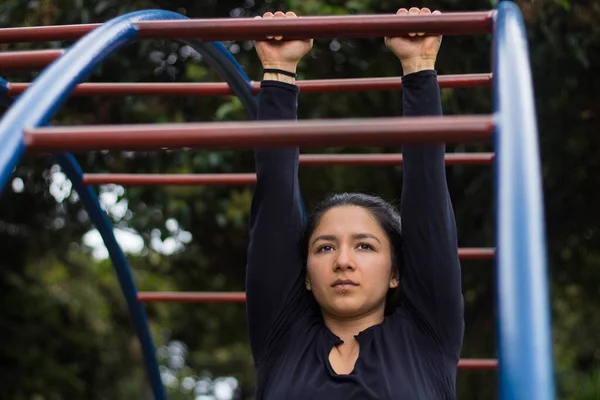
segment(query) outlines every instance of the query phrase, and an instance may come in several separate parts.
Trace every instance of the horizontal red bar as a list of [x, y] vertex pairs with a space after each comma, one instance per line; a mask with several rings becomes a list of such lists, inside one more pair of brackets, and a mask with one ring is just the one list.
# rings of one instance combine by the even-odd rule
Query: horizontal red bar
[[476, 260], [493, 259], [495, 256], [496, 248], [460, 248], [458, 252], [459, 254], [459, 258], [463, 260]]
[[494, 359], [459, 359], [458, 367], [461, 369], [478, 369], [476, 370], [485, 369], [498, 369], [498, 360]]
[[[245, 185], [256, 183], [256, 175], [249, 173], [227, 174], [223, 173], [217, 174], [109, 174], [83, 174], [83, 184], [110, 184], [148, 186], [153, 185], [168, 186], [191, 185]], [[324, 166], [329, 165], [402, 165], [402, 156], [398, 154], [358, 154], [354, 155], [348, 154], [340, 155], [300, 155], [300, 165]], [[475, 165], [492, 164], [494, 153], [476, 153], [474, 154], [446, 154], [446, 165]]]
[[122, 174], [84, 174], [83, 179], [83, 184], [116, 184], [120, 185], [155, 186], [153, 185], [168, 186], [199, 185], [215, 185], [224, 186], [247, 185], [256, 183], [256, 175], [251, 173], [225, 174], [221, 174]]
[[[236, 303], [246, 302], [246, 296], [244, 292], [138, 292], [138, 301], [143, 302], [174, 302], [207, 303], [211, 302]], [[495, 248], [459, 248], [458, 251], [460, 260], [489, 259], [493, 258], [495, 252]]]
[[137, 297], [139, 302], [173, 302], [184, 303], [188, 302], [195, 303], [244, 303], [246, 300], [246, 296], [244, 292], [139, 292]]
[[25, 130], [25, 142], [29, 149], [49, 150], [140, 149], [175, 148], [179, 147], [232, 148], [309, 146], [329, 147], [336, 146], [397, 145], [401, 143], [470, 142], [484, 142], [489, 140], [494, 127], [493, 116], [449, 116], [445, 117], [426, 117], [322, 120], [286, 121], [265, 121], [214, 123], [154, 124], [54, 127]]
[[100, 26], [102, 24], [79, 24], [77, 25], [36, 26], [28, 27], [4, 28], [0, 29], [0, 43], [13, 43], [36, 42], [59, 41], [74, 41], [78, 39]]
[[[90, 96], [94, 95], [109, 96], [148, 95], [233, 95], [232, 91], [227, 83], [88, 83], [78, 85], [71, 96]], [[322, 93], [360, 91], [393, 91], [402, 89], [401, 77], [387, 77], [381, 78], [337, 79], [296, 81], [303, 93]], [[486, 73], [484, 74], [445, 75], [437, 77], [441, 88], [459, 88], [490, 87], [492, 79], [492, 74]], [[31, 83], [9, 83], [6, 95], [10, 96], [21, 94], [29, 87]], [[260, 82], [252, 82], [253, 93], [257, 95], [260, 91]]]
[[460, 35], [482, 34], [491, 33], [493, 11], [481, 12], [448, 13], [437, 15], [404, 16], [400, 15], [369, 15], [302, 17], [292, 22], [282, 19], [264, 19], [244, 18], [212, 19], [173, 21], [137, 22], [140, 38], [196, 38], [204, 40], [260, 40], [268, 36], [283, 36], [288, 39], [307, 38], [321, 39], [326, 38], [357, 38], [395, 36], [405, 35], [411, 32], [427, 32], [433, 34]]
[[[402, 165], [403, 161], [402, 154], [394, 153], [390, 154], [300, 154], [300, 165], [307, 166], [379, 166]], [[446, 165], [487, 165], [492, 163], [495, 157], [494, 153], [446, 153], [445, 160]]]
[[[228, 293], [218, 292], [138, 292], [138, 302], [152, 302], [205, 303], [209, 302], [232, 303], [243, 303], [247, 300], [244, 292], [232, 292]], [[496, 369], [498, 364], [496, 359], [464, 359], [459, 362], [459, 368], [466, 369]]]
[[0, 72], [24, 71], [35, 70], [45, 67], [61, 56], [64, 51], [60, 49], [58, 50], [42, 50], [24, 51], [4, 52], [0, 52]]
[[[482, 34], [491, 33], [494, 11], [447, 13], [440, 15], [420, 15], [407, 17], [398, 15], [380, 15], [305, 17], [299, 18], [292, 23], [288, 20], [241, 18], [177, 20], [167, 21], [146, 21], [136, 23], [140, 38], [192, 38], [206, 40], [259, 40], [267, 36], [283, 35], [289, 38], [334, 38], [378, 37], [400, 35], [412, 32], [426, 32], [434, 34]], [[99, 26], [99, 24], [73, 25], [9, 28], [0, 29], [0, 43], [76, 40]]]

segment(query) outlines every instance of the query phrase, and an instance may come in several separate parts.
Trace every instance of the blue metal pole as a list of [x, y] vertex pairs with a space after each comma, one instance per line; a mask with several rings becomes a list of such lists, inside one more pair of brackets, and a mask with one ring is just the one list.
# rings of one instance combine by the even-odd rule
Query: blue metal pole
[[520, 9], [511, 1], [501, 1], [496, 8], [493, 55], [494, 63], [494, 105], [497, 119], [495, 136], [496, 164], [495, 191], [496, 208], [497, 260], [497, 293], [500, 399], [505, 400], [549, 400], [555, 398], [552, 349], [544, 215], [541, 173], [536, 116], [530, 66], [524, 25]]
[[[15, 105], [0, 122], [0, 194], [25, 150], [22, 133], [24, 129], [47, 125], [50, 119], [77, 84], [81, 81], [104, 59], [124, 45], [133, 41], [137, 35], [134, 23], [142, 20], [183, 19], [187, 17], [174, 13], [157, 10], [150, 10], [129, 14], [115, 19], [103, 25], [79, 41], [64, 55], [47, 69], [18, 100]], [[81, 185], [83, 172], [73, 156], [68, 153], [57, 155], [58, 161], [78, 192], [84, 205], [102, 237], [113, 263], [140, 341], [148, 375], [155, 398], [159, 400], [166, 399], [166, 394], [162, 385], [153, 343], [144, 309], [137, 301], [137, 290], [125, 256], [117, 242], [109, 218], [101, 208], [97, 195], [91, 187]], [[241, 67], [223, 45], [217, 42], [207, 43], [190, 40], [190, 44], [205, 55], [221, 73], [244, 104], [250, 117], [256, 118], [256, 100], [252, 95], [251, 81]], [[8, 87], [5, 81], [0, 81], [0, 95], [5, 96]]]
[[7, 95], [9, 88], [9, 83], [1, 77], [0, 78], [0, 103], [2, 103], [7, 108], [11, 106], [14, 101], [14, 99], [7, 96]]
[[121, 47], [135, 39], [137, 35], [136, 22], [149, 20], [182, 19], [187, 18], [177, 13], [158, 10], [148, 10], [125, 15], [114, 19], [93, 31], [80, 40], [61, 57], [45, 70], [10, 109], [0, 122], [0, 190], [4, 188], [14, 168], [23, 154], [25, 147], [23, 140], [23, 130], [46, 125], [59, 107], [78, 83], [87, 77], [91, 71], [107, 57]]
[[83, 172], [74, 156], [68, 153], [54, 155], [63, 171], [71, 181], [90, 217], [101, 236], [114, 266], [121, 288], [124, 294], [133, 323], [140, 341], [145, 364], [154, 396], [156, 400], [163, 400], [167, 397], [163, 386], [154, 344], [148, 323], [144, 307], [137, 300], [137, 289], [126, 257], [115, 237], [112, 224], [107, 214], [101, 207], [98, 196], [91, 186], [82, 184]]
[[[179, 14], [157, 10], [149, 10], [129, 14], [116, 18], [93, 31], [80, 40], [59, 59], [46, 69], [32, 85], [7, 112], [0, 123], [0, 189], [4, 187], [23, 153], [25, 148], [23, 137], [24, 129], [47, 125], [50, 119], [77, 84], [81, 81], [103, 60], [122, 46], [134, 40], [137, 35], [136, 22], [146, 20], [180, 19], [187, 18]], [[106, 214], [102, 211], [96, 195], [91, 189], [79, 187], [82, 198], [90, 216], [102, 235], [114, 264], [137, 334], [140, 340], [146, 368], [155, 399], [160, 400], [166, 399], [166, 394], [162, 383], [154, 346], [143, 307], [137, 301], [137, 292], [124, 255], [116, 241]], [[72, 157], [60, 156], [61, 164], [75, 185], [79, 185], [82, 172]]]

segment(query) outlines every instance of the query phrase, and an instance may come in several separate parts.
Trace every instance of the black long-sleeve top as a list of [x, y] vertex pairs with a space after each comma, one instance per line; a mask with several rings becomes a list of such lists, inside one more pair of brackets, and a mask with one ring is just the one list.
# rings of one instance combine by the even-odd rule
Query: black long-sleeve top
[[[381, 323], [356, 334], [360, 350], [354, 369], [350, 374], [337, 374], [330, 365], [329, 355], [333, 347], [343, 341], [326, 327], [318, 310], [311, 306], [304, 284], [304, 268], [299, 245], [303, 224], [298, 178], [299, 148], [254, 150], [257, 178], [251, 212], [247, 278], [247, 312], [251, 347], [257, 371], [257, 399], [327, 399], [396, 399], [421, 400], [454, 399], [457, 366], [464, 331], [460, 268], [454, 215], [447, 187], [444, 161], [445, 145], [405, 145], [402, 150], [404, 159], [401, 211], [403, 234], [404, 265], [401, 278], [402, 304]], [[422, 71], [403, 77], [403, 107], [405, 116], [442, 115], [439, 89], [436, 71]], [[298, 88], [294, 85], [264, 80], [261, 90], [258, 118], [262, 120], [296, 119]]]

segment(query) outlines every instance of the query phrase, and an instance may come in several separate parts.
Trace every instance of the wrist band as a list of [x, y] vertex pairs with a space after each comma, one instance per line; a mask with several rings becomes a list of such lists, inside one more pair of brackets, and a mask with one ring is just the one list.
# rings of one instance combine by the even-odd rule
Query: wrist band
[[272, 69], [268, 68], [263, 70], [264, 73], [275, 73], [280, 74], [294, 78], [296, 78], [296, 73], [280, 69]]

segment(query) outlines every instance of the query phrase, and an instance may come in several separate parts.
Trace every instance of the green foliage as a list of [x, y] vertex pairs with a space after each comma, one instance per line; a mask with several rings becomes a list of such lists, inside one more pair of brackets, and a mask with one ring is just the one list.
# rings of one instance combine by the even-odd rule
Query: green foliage
[[[0, 382], [3, 398], [20, 399], [107, 398], [149, 398], [139, 347], [110, 262], [93, 258], [81, 237], [92, 228], [81, 204], [49, 157], [28, 155], [15, 172], [15, 180], [0, 198]], [[599, 10], [595, 2], [540, 1], [519, 3], [525, 15], [536, 91], [543, 168], [553, 308], [553, 334], [561, 399], [599, 399], [597, 338], [600, 266], [598, 151], [598, 80], [594, 76], [600, 62]], [[140, 234], [144, 244], [140, 254], [128, 256], [137, 286], [143, 291], [243, 291], [248, 212], [252, 188], [186, 187], [161, 188], [108, 186], [99, 188], [103, 195], [115, 197], [110, 213], [117, 227]], [[163, 368], [173, 376], [169, 386], [172, 399], [192, 398], [185, 385], [200, 381], [210, 391], [221, 377], [235, 376], [240, 386], [239, 398], [250, 398], [254, 374], [246, 338], [244, 305], [149, 304], [147, 310]], [[304, 15], [391, 13], [400, 5], [393, 0], [215, 1], [50, 0], [28, 1], [6, 0], [0, 3], [0, 26], [23, 26], [103, 22], [136, 9], [163, 8], [199, 18], [257, 15], [280, 8]], [[59, 124], [135, 123], [242, 120], [246, 117], [240, 101], [229, 97], [98, 97], [69, 99], [52, 122]], [[197, 55], [178, 44], [164, 41], [145, 41], [128, 47], [111, 57], [88, 78], [95, 82], [177, 82], [218, 81], [220, 76]], [[154, 152], [95, 152], [77, 155], [86, 172], [206, 173], [251, 172], [254, 164], [250, 152], [186, 150]], [[314, 49], [299, 68], [300, 79], [340, 78], [399, 75], [399, 67], [379, 39], [332, 40], [317, 40]], [[493, 223], [492, 173], [488, 167], [453, 167], [447, 170], [462, 246], [486, 246], [494, 244]], [[488, 262], [465, 262], [463, 268], [467, 328], [462, 357], [495, 357], [494, 267]], [[358, 191], [377, 193], [392, 201], [401, 195], [398, 168], [308, 168], [300, 170], [303, 194], [309, 207], [329, 192]], [[400, 114], [401, 100], [399, 93], [371, 93], [301, 94], [300, 118], [376, 117]], [[437, 69], [441, 74], [486, 72], [490, 70], [490, 37], [445, 37]], [[443, 90], [444, 111], [448, 114], [487, 113], [492, 108], [489, 89]], [[460, 399], [496, 399], [496, 375], [491, 372], [460, 372], [458, 386]], [[251, 42], [227, 43], [250, 76], [258, 80], [260, 70]], [[494, 4], [461, 0], [446, 0], [420, 4], [447, 11], [482, 10]], [[0, 50], [65, 47], [70, 43], [0, 45]], [[33, 80], [37, 74], [19, 73], [3, 77], [14, 82]], [[170, 356], [181, 345], [184, 350], [183, 365]], [[455, 151], [490, 150], [486, 147], [459, 147]], [[351, 151], [387, 152], [395, 149], [368, 148]], [[306, 153], [323, 150], [303, 149]]]

